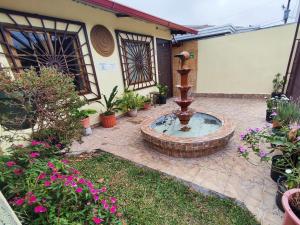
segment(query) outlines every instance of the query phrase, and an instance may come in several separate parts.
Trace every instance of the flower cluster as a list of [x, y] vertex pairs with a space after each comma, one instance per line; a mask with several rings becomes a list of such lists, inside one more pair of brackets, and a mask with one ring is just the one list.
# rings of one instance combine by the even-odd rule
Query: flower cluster
[[35, 141], [31, 143], [30, 147], [18, 147], [22, 157], [17, 157], [14, 155], [9, 159], [0, 164], [0, 175], [4, 180], [0, 182], [0, 186], [4, 191], [4, 195], [11, 196], [8, 200], [17, 212], [30, 218], [30, 224], [47, 224], [46, 222], [55, 215], [59, 218], [69, 222], [65, 224], [70, 224], [75, 221], [84, 224], [120, 224], [119, 216], [122, 214], [118, 212], [117, 199], [108, 195], [106, 186], [95, 184], [90, 180], [83, 177], [79, 171], [69, 165], [67, 159], [59, 159], [54, 157], [48, 158], [41, 158], [43, 152], [37, 151], [37, 147], [48, 148], [43, 143]]

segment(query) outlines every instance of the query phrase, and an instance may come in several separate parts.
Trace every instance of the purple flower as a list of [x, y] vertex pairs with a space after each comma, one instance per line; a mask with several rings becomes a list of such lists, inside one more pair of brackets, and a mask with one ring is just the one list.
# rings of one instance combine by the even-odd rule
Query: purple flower
[[245, 138], [246, 134], [245, 133], [241, 133], [240, 136], [240, 140], [243, 140]]
[[264, 150], [260, 150], [259, 152], [259, 156], [262, 158], [266, 157], [267, 155], [267, 154]]
[[296, 139], [297, 142], [300, 141], [300, 137], [299, 135]]
[[255, 128], [255, 132], [260, 132], [261, 130], [261, 128]]
[[274, 110], [274, 112], [272, 112], [271, 116], [277, 116], [277, 114]]
[[246, 148], [243, 146], [239, 146], [239, 148], [238, 148], [240, 153], [244, 153], [247, 152], [247, 148]]

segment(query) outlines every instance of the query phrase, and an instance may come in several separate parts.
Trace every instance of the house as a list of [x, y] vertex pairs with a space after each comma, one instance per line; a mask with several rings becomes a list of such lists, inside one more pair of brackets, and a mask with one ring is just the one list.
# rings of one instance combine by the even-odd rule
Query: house
[[[75, 74], [74, 82], [79, 93], [91, 102], [90, 108], [102, 109], [94, 101], [101, 98], [101, 94], [109, 94], [114, 85], [118, 85], [121, 93], [126, 87], [137, 91], [141, 94], [146, 95], [150, 92], [156, 90], [154, 86], [159, 82], [172, 86], [171, 53], [171, 40], [174, 34], [197, 33], [194, 29], [188, 28], [117, 3], [109, 0], [42, 0], [13, 0], [1, 0], [0, 7], [0, 64], [2, 68], [9, 69], [14, 72], [19, 72], [32, 66], [38, 69], [41, 66], [53, 66], [66, 73]], [[97, 123], [99, 119], [95, 118], [93, 123]]]

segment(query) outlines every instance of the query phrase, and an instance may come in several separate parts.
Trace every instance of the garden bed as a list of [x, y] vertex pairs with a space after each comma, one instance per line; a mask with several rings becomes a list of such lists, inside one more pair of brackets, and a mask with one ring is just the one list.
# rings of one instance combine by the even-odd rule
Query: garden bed
[[102, 183], [108, 187], [108, 194], [117, 198], [118, 200], [119, 211], [123, 213], [122, 218], [126, 224], [147, 224], [152, 225], [161, 224], [165, 225], [172, 224], [172, 225], [179, 224], [220, 224], [225, 225], [234, 224], [238, 225], [259, 224], [248, 210], [236, 205], [233, 201], [221, 199], [209, 196], [205, 196], [193, 190], [176, 180], [150, 169], [139, 167], [128, 161], [117, 158], [107, 152], [91, 156], [85, 155], [70, 159], [71, 165], [81, 171], [82, 175], [93, 181]]

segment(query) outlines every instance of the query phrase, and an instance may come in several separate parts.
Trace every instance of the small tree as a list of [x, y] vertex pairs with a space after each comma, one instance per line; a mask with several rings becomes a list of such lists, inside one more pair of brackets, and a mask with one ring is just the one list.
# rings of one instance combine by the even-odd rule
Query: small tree
[[[35, 138], [43, 141], [47, 140], [50, 144], [60, 143], [64, 146], [70, 144], [72, 140], [80, 138], [82, 130], [79, 120], [72, 112], [85, 104], [78, 95], [74, 85], [74, 81], [72, 77], [61, 73], [52, 68], [43, 68], [38, 72], [32, 68], [29, 70], [12, 76], [4, 72], [0, 73], [0, 93], [2, 97], [0, 100], [0, 123], [5, 130], [18, 130], [26, 128], [31, 128], [32, 132], [30, 138], [31, 139]], [[8, 136], [2, 138], [7, 140]]]

